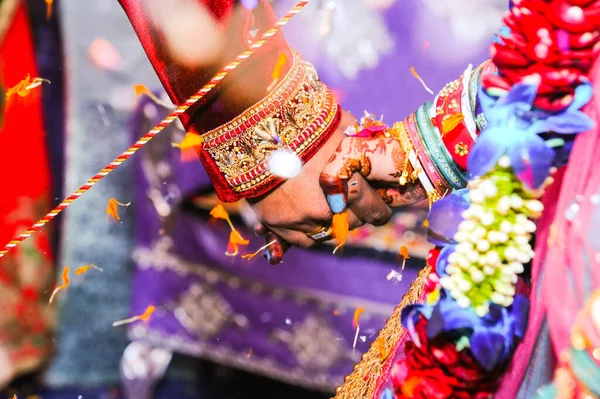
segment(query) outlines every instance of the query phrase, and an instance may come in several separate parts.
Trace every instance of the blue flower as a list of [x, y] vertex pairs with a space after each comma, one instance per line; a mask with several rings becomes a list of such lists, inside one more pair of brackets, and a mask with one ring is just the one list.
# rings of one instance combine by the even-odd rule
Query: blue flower
[[529, 188], [538, 188], [544, 181], [548, 175], [555, 156], [554, 150], [547, 146], [544, 140], [536, 134], [541, 131], [534, 129], [540, 125], [531, 121], [537, 120], [538, 113], [532, 110], [532, 104], [537, 92], [537, 85], [521, 83], [515, 85], [507, 94], [495, 101], [482, 91], [481, 102], [488, 121], [488, 126], [481, 134], [472, 150], [468, 160], [468, 171], [474, 177], [480, 177], [492, 170], [496, 165], [501, 156], [506, 154], [510, 160], [511, 166], [517, 177]]
[[590, 82], [586, 80], [576, 88], [573, 101], [569, 107], [557, 113], [552, 114], [533, 108], [533, 102], [537, 94], [537, 83], [523, 83], [515, 84], [507, 94], [501, 97], [490, 96], [482, 87], [479, 91], [478, 98], [489, 125], [515, 127], [534, 133], [540, 133], [553, 132], [563, 134], [574, 134], [590, 130], [593, 126], [593, 120], [580, 109], [590, 101], [593, 95], [593, 89]]
[[516, 126], [521, 128], [525, 128], [531, 124], [531, 118], [535, 116], [531, 114], [533, 101], [534, 101], [537, 93], [537, 84], [533, 83], [520, 83], [512, 86], [511, 90], [506, 94], [500, 97], [491, 96], [481, 87], [478, 94], [478, 98], [481, 104], [482, 109], [485, 114], [488, 121], [488, 125], [491, 124], [498, 126]]
[[469, 189], [461, 189], [453, 192], [444, 198], [434, 203], [428, 216], [428, 240], [436, 246], [443, 246], [447, 244], [455, 243], [454, 236], [458, 230], [458, 225], [463, 219], [462, 212], [468, 208], [470, 203], [468, 196]]
[[535, 134], [518, 128], [513, 128], [490, 126], [480, 135], [476, 144], [472, 150], [468, 162], [468, 170], [472, 177], [480, 177], [491, 171], [496, 165], [501, 156], [506, 154], [509, 158], [511, 167], [521, 182], [530, 188], [539, 188], [549, 174], [549, 170], [553, 163], [555, 156], [554, 150], [547, 146], [542, 138]]
[[[516, 83], [507, 94], [499, 98], [491, 96], [481, 89], [479, 95], [482, 108], [488, 121], [488, 128], [481, 134], [468, 159], [468, 169], [473, 177], [481, 176], [490, 171], [496, 164], [501, 156], [505, 154], [510, 158], [511, 166], [520, 180], [530, 188], [538, 188], [544, 181], [555, 159], [555, 153], [537, 134], [551, 132], [561, 135], [570, 135], [587, 131], [593, 127], [593, 121], [583, 112], [578, 110], [590, 101], [593, 91], [589, 81], [585, 81], [576, 88], [573, 102], [569, 107], [555, 114], [551, 114], [534, 109], [532, 105], [537, 93], [537, 83]], [[561, 160], [565, 157], [561, 155]]]
[[414, 326], [421, 316], [427, 319], [427, 336], [432, 339], [437, 337], [441, 334], [450, 337], [454, 336], [457, 340], [462, 336], [468, 337], [470, 350], [473, 356], [486, 370], [490, 371], [503, 364], [509, 359], [518, 343], [524, 336], [526, 330], [529, 307], [529, 300], [521, 294], [517, 294], [512, 305], [507, 308], [494, 304], [490, 304], [490, 309], [488, 314], [481, 319], [471, 308], [465, 309], [460, 307], [452, 297], [442, 288], [439, 302], [433, 306], [423, 305], [414, 305], [406, 307], [401, 314], [403, 324], [412, 340], [417, 335]]

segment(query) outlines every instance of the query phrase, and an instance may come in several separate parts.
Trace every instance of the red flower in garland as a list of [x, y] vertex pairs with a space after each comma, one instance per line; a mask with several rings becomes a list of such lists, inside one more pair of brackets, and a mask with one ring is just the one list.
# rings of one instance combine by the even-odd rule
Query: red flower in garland
[[484, 86], [489, 87], [497, 87], [505, 90], [512, 85], [521, 81], [526, 77], [535, 76], [540, 80], [538, 95], [534, 103], [537, 107], [550, 112], [562, 110], [572, 103], [575, 88], [588, 74], [600, 49], [600, 8], [594, 0], [514, 0], [514, 6], [504, 19], [504, 23], [511, 30], [510, 35], [501, 38], [502, 43], [493, 44], [491, 50], [492, 59], [502, 73], [501, 77], [492, 77], [484, 78]]
[[410, 340], [405, 343], [405, 353], [406, 357], [393, 366], [391, 376], [397, 399], [486, 399], [492, 397], [498, 382], [497, 374], [486, 373], [473, 358], [467, 350], [457, 351], [455, 343], [448, 340], [428, 340], [426, 330], [427, 320], [423, 318], [414, 326], [419, 338], [419, 346]]

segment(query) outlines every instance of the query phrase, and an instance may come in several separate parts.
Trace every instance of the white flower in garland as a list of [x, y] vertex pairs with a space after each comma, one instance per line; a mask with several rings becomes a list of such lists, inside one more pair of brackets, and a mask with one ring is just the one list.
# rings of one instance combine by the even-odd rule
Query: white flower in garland
[[544, 206], [529, 192], [524, 190], [522, 184], [511, 171], [509, 158], [503, 155], [495, 169], [481, 178], [472, 182], [469, 197], [471, 204], [463, 213], [464, 220], [460, 223], [454, 238], [457, 243], [455, 250], [448, 258], [448, 264], [445, 269], [445, 276], [441, 278], [441, 285], [450, 292], [460, 306], [464, 308], [472, 307], [479, 316], [487, 314], [490, 302], [506, 307], [512, 304], [515, 293], [518, 275], [524, 271], [524, 265], [533, 259], [534, 252], [530, 244], [531, 238], [536, 229], [536, 224], [529, 219], [539, 217]]

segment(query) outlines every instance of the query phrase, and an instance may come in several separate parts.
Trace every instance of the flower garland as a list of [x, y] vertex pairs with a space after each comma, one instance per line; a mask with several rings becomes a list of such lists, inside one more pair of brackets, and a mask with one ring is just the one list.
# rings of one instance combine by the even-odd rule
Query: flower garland
[[469, 155], [467, 167], [470, 177], [468, 188], [456, 191], [433, 205], [429, 218], [430, 239], [436, 246], [428, 258], [433, 270], [426, 287], [427, 297], [425, 303], [409, 306], [402, 311], [402, 323], [408, 334], [404, 349], [406, 357], [392, 368], [392, 379], [395, 398], [488, 398], [492, 396], [518, 344], [525, 334], [529, 307], [528, 286], [522, 276], [534, 254], [530, 241], [537, 225], [531, 220], [540, 216], [543, 207], [539, 200], [551, 178], [554, 167], [565, 164], [576, 134], [591, 129], [593, 122], [580, 109], [591, 100], [592, 88], [586, 77], [600, 49], [600, 0], [513, 0], [504, 21], [506, 27], [500, 32], [491, 48], [492, 59], [500, 73], [483, 76], [479, 99], [488, 122]]

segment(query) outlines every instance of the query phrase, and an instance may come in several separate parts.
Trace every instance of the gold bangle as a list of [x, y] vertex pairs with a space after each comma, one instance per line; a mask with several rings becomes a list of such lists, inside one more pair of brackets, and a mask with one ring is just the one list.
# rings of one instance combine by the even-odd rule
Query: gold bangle
[[418, 178], [418, 173], [410, 161], [409, 156], [410, 152], [414, 150], [407, 128], [403, 122], [396, 122], [391, 129], [388, 130], [392, 136], [398, 140], [404, 153], [404, 164], [401, 169], [401, 174], [399, 181], [400, 186], [404, 186], [409, 182], [414, 183]]

